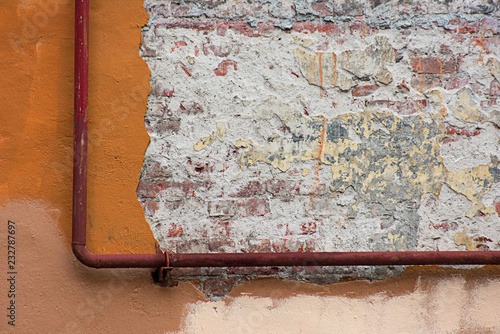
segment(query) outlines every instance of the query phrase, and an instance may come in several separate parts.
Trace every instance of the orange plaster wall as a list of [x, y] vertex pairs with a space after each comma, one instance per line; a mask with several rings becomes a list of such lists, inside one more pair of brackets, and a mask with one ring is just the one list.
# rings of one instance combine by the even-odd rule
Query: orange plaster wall
[[[154, 286], [148, 270], [94, 270], [81, 265], [71, 253], [72, 161], [73, 105], [74, 3], [66, 0], [6, 0], [0, 2], [0, 96], [0, 246], [1, 254], [0, 333], [51, 333], [160, 332], [180, 329], [185, 304], [206, 299], [191, 283], [181, 283], [177, 289], [165, 289]], [[144, 156], [149, 140], [143, 121], [149, 89], [149, 69], [138, 53], [141, 40], [141, 28], [148, 20], [141, 0], [91, 1], [91, 32], [89, 124], [88, 245], [90, 250], [99, 253], [149, 253], [155, 251], [155, 241], [135, 194]], [[8, 326], [4, 311], [8, 304], [5, 268], [7, 264], [7, 220], [16, 221], [17, 233], [16, 327]], [[47, 12], [40, 6], [45, 3], [57, 5]]]
[[[201, 292], [191, 282], [184, 282], [174, 288], [160, 288], [153, 285], [148, 270], [97, 270], [83, 267], [70, 252], [72, 177], [73, 82], [73, 40], [74, 8], [72, 1], [58, 0], [59, 8], [45, 17], [39, 16], [41, 4], [50, 0], [5, 0], [0, 2], [0, 106], [0, 254], [6, 254], [6, 227], [8, 219], [17, 223], [17, 327], [7, 327], [4, 314], [0, 312], [0, 333], [113, 333], [117, 332], [162, 333], [196, 327], [185, 322], [191, 305], [210, 306]], [[149, 139], [143, 125], [143, 119], [149, 87], [149, 70], [138, 54], [141, 35], [140, 28], [147, 20], [142, 0], [123, 0], [118, 3], [114, 1], [92, 1], [91, 14], [89, 193], [89, 249], [102, 253], [131, 253], [154, 252], [155, 242], [135, 194], [145, 150]], [[376, 283], [350, 282], [323, 287], [308, 284], [275, 280], [259, 280], [237, 287], [226, 300], [227, 304], [249, 296], [279, 300], [300, 295], [314, 296], [318, 302], [325, 296], [338, 296], [367, 301], [366, 312], [370, 312], [370, 296], [382, 294], [391, 300], [400, 295], [422, 294], [431, 299], [442, 298], [432, 294], [432, 286], [460, 276], [468, 283], [462, 292], [473, 296], [476, 287], [486, 285], [498, 290], [499, 269], [494, 267], [468, 271], [433, 269], [408, 269], [402, 277]], [[1, 269], [0, 311], [7, 305], [5, 272]], [[489, 304], [486, 299], [485, 308], [494, 312], [499, 305]], [[470, 304], [457, 301], [465, 313]], [[422, 281], [427, 282], [426, 288], [416, 289]], [[427, 316], [432, 317], [432, 310], [422, 310]], [[0, 267], [4, 269], [4, 255], [0, 259]], [[404, 314], [393, 322], [405, 321]], [[487, 325], [474, 328], [490, 329]]]
[[[1, 58], [3, 65], [0, 70], [1, 99], [2, 103], [0, 142], [1, 157], [0, 162], [0, 198], [2, 202], [24, 198], [44, 199], [57, 205], [62, 213], [59, 225], [69, 242], [71, 235], [70, 225], [71, 217], [73, 101], [74, 7], [72, 1], [10, 1], [0, 3]], [[91, 1], [91, 39], [89, 104], [88, 241], [90, 250], [100, 253], [140, 252], [154, 252], [155, 242], [135, 194], [144, 155], [149, 139], [142, 122], [149, 91], [149, 69], [138, 53], [141, 37], [140, 27], [148, 21], [141, 1], [122, 1], [118, 4], [107, 1]], [[58, 4], [53, 11], [42, 11], [41, 3]]]

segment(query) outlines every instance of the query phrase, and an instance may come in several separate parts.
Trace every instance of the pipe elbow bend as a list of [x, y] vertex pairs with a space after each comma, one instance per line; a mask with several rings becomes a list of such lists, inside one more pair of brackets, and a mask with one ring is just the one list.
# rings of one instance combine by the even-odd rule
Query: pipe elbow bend
[[89, 251], [88, 250], [85, 245], [73, 243], [72, 246], [73, 253], [80, 262], [85, 265], [92, 268], [100, 268], [99, 263], [97, 256]]

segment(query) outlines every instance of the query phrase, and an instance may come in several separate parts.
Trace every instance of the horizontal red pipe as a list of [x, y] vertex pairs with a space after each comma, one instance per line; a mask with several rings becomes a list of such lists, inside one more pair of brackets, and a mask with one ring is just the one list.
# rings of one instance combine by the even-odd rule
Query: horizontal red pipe
[[140, 254], [94, 254], [88, 251], [86, 247], [87, 187], [88, 108], [88, 70], [89, 48], [89, 0], [76, 0], [75, 47], [75, 80], [74, 149], [73, 194], [72, 247], [75, 255], [83, 264], [95, 268], [122, 268], [129, 267], [156, 268], [165, 266], [180, 267], [228, 267], [251, 266], [293, 266], [378, 265], [465, 265], [500, 264], [500, 251], [412, 252], [331, 252], [309, 253], [222, 253], [200, 254]]
[[500, 264], [500, 251], [433, 251], [423, 252], [409, 251], [407, 252], [321, 252], [313, 253], [309, 252], [271, 253], [231, 253], [223, 254], [219, 253], [211, 254], [170, 254], [170, 264], [174, 267], [224, 267], [247, 266], [337, 266], [370, 265], [462, 265], [467, 264], [471, 265]]

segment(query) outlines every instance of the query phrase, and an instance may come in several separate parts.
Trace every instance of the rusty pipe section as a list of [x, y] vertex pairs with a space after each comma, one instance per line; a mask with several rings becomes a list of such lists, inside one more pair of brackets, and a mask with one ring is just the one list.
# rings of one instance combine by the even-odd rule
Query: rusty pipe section
[[133, 267], [138, 268], [181, 267], [230, 267], [253, 266], [332, 266], [365, 265], [489, 265], [500, 264], [500, 251], [452, 251], [424, 252], [351, 252], [285, 253], [226, 253], [190, 254], [92, 254], [86, 247], [87, 185], [88, 115], [88, 75], [89, 53], [89, 0], [76, 0], [75, 19], [75, 32], [74, 127], [73, 207], [72, 230], [72, 248], [75, 255], [82, 263], [90, 267], [99, 268], [120, 268]]
[[163, 266], [166, 262], [165, 254], [109, 254], [103, 255], [91, 253], [86, 247], [87, 188], [87, 162], [88, 140], [88, 81], [89, 47], [89, 0], [75, 0], [75, 63], [74, 86], [74, 145], [73, 168], [73, 203], [72, 226], [72, 248], [75, 255], [83, 264], [96, 268], [142, 267], [149, 268], [155, 268]]
[[249, 266], [330, 266], [377, 265], [468, 265], [500, 264], [500, 251], [435, 251], [421, 252], [409, 251], [407, 252], [324, 252], [312, 253], [308, 252], [270, 253], [245, 253], [211, 254], [170, 254], [170, 266], [175, 267], [226, 267]]

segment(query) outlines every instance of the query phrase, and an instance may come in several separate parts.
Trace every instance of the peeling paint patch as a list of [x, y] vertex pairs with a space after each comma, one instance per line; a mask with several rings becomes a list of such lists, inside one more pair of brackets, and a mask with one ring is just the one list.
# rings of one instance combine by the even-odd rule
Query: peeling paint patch
[[347, 90], [355, 85], [354, 78], [366, 80], [372, 78], [383, 84], [389, 84], [392, 80], [392, 74], [385, 66], [395, 62], [395, 52], [393, 48], [385, 37], [378, 37], [374, 44], [363, 50], [350, 50], [342, 52], [338, 55], [332, 52], [318, 52], [313, 54], [300, 48], [295, 49], [295, 54], [301, 70], [302, 75], [312, 84], [323, 88], [332, 87], [338, 87], [343, 90]]
[[194, 148], [197, 152], [198, 151], [205, 149], [208, 145], [212, 144], [216, 139], [223, 141], [223, 138], [225, 133], [227, 129], [226, 124], [222, 122], [217, 122], [217, 129], [209, 136], [201, 138], [195, 145], [194, 143]]
[[463, 232], [457, 232], [454, 237], [454, 242], [455, 240], [456, 245], [464, 245], [467, 251], [472, 251], [476, 250], [476, 245], [471, 237], [466, 234]]
[[[362, 199], [373, 201], [377, 201], [390, 206], [399, 201], [406, 200], [419, 202], [424, 194], [431, 193], [438, 195], [442, 184], [446, 183], [457, 192], [463, 194], [474, 203], [473, 208], [467, 212], [468, 216], [474, 215], [478, 210], [489, 213], [493, 212], [491, 208], [487, 211], [480, 200], [493, 183], [499, 181], [497, 172], [486, 165], [450, 172], [445, 168], [440, 152], [440, 144], [447, 134], [443, 120], [439, 115], [415, 116], [401, 118], [385, 113], [366, 111], [356, 114], [346, 114], [325, 122], [323, 118], [303, 116], [300, 112], [287, 112], [280, 116], [290, 133], [286, 135], [270, 137], [268, 146], [247, 145], [240, 161], [242, 166], [250, 166], [260, 161], [267, 163], [283, 171], [287, 171], [296, 161], [319, 160], [322, 164], [331, 165], [332, 177], [331, 187], [336, 191], [343, 192], [348, 187], [353, 187]], [[325, 141], [321, 140], [321, 132], [325, 130]], [[361, 142], [354, 142], [352, 138], [361, 138]], [[280, 110], [274, 110], [274, 114], [279, 114]]]

